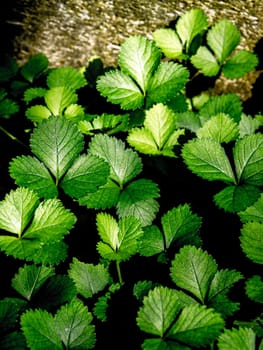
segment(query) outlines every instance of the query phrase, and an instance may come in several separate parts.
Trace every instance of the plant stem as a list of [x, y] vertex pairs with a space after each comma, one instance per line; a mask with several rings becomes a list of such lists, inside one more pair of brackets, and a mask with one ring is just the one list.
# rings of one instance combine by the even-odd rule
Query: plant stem
[[25, 144], [12, 134], [6, 130], [6, 129], [1, 126], [0, 125], [0, 130], [3, 132], [14, 141], [15, 141], [27, 148], [28, 148]]
[[122, 284], [123, 284], [123, 279], [122, 278], [120, 266], [120, 262], [118, 261], [116, 261], [116, 266], [118, 275], [119, 283]]

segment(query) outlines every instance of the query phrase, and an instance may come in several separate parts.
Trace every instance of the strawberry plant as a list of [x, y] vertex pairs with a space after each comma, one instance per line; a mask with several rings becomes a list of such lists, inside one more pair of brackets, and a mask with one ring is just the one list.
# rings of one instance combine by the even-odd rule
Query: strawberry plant
[[[151, 39], [141, 36], [131, 36], [120, 46], [118, 67], [105, 67], [99, 58], [92, 58], [85, 68], [68, 67], [50, 68], [46, 56], [39, 54], [32, 57], [20, 68], [11, 57], [0, 66], [1, 167], [0, 234], [1, 295], [0, 299], [1, 349], [33, 350], [52, 349], [141, 349], [148, 350], [187, 349], [250, 350], [263, 349], [263, 282], [262, 278], [263, 250], [263, 137], [261, 132], [263, 123], [260, 107], [256, 115], [244, 114], [242, 100], [234, 93], [214, 94], [215, 81], [222, 75], [229, 79], [236, 79], [257, 68], [258, 58], [254, 53], [238, 49], [240, 34], [238, 28], [227, 18], [210, 25], [203, 10], [194, 8], [181, 16], [173, 27], [156, 29]], [[207, 79], [210, 87], [200, 84], [200, 77]]]

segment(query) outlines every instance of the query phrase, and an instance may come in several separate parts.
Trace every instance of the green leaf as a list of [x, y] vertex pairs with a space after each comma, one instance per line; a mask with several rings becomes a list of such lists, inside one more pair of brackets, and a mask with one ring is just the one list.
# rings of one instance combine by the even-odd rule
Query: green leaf
[[177, 128], [184, 128], [189, 130], [193, 132], [196, 132], [201, 126], [201, 122], [199, 116], [195, 113], [191, 111], [188, 111], [180, 113], [175, 113], [176, 124]]
[[[20, 299], [16, 298], [5, 298], [0, 300], [0, 321], [1, 333], [1, 337], [7, 332], [12, 330], [16, 327], [16, 323], [20, 313], [24, 308], [26, 306], [26, 302]], [[0, 339], [0, 343], [1, 345], [1, 341]]]
[[36, 192], [39, 196], [47, 199], [57, 197], [58, 193], [57, 187], [54, 182], [52, 177], [45, 165], [36, 158], [29, 156], [18, 156], [11, 161], [9, 166], [9, 170], [10, 176], [14, 179], [16, 184], [20, 186], [27, 187]]
[[197, 51], [195, 55], [191, 56], [190, 60], [194, 67], [195, 67], [203, 73], [203, 75], [210, 77], [215, 76], [219, 73], [220, 69], [220, 66], [214, 56], [208, 48], [204, 46], [200, 46]]
[[[45, 88], [35, 87], [31, 87], [33, 88], [28, 88], [24, 93], [24, 100], [27, 104], [28, 103], [35, 99], [44, 97], [47, 91], [47, 89]], [[50, 114], [50, 111], [49, 112]]]
[[71, 90], [75, 90], [79, 89], [83, 87], [87, 84], [86, 80], [81, 72], [75, 68], [71, 67], [59, 67], [51, 70], [48, 75], [47, 80], [47, 84], [50, 89], [56, 87], [62, 87], [62, 86], [70, 88]]
[[95, 294], [103, 290], [109, 282], [110, 278], [108, 270], [101, 264], [96, 265], [80, 262], [77, 258], [73, 258], [73, 262], [70, 264], [70, 268], [68, 272], [70, 277], [74, 282], [78, 292], [79, 293], [86, 298], [90, 298]]
[[235, 213], [244, 210], [251, 205], [258, 199], [260, 195], [260, 191], [257, 187], [249, 185], [245, 185], [232, 186], [228, 186], [222, 190], [214, 196], [214, 200], [218, 207], [223, 209], [228, 212], [232, 212]]
[[68, 119], [74, 123], [81, 121], [84, 118], [85, 114], [84, 107], [81, 106], [76, 104], [70, 104], [64, 111], [64, 115], [66, 119]]
[[252, 300], [254, 301], [262, 304], [263, 302], [263, 282], [261, 278], [261, 276], [255, 275], [250, 278], [246, 280], [246, 284], [245, 288], [247, 296]]
[[217, 180], [223, 181], [229, 183], [235, 183], [235, 177], [232, 170], [231, 165], [223, 147], [217, 142], [213, 140], [209, 139], [194, 139], [186, 143], [183, 147], [182, 153], [183, 159], [187, 166], [192, 172], [196, 174], [202, 178], [210, 181]]
[[246, 256], [254, 262], [259, 264], [263, 264], [263, 224], [258, 222], [248, 222], [243, 225], [243, 226], [241, 230], [241, 238], [240, 236], [241, 247]]
[[51, 115], [52, 114], [50, 110], [46, 107], [41, 105], [36, 105], [27, 109], [25, 113], [26, 117], [33, 122], [41, 122], [46, 119], [48, 119]]
[[161, 56], [161, 52], [156, 46], [154, 42], [142, 36], [138, 35], [139, 36], [132, 36], [125, 40], [125, 41], [121, 46], [119, 54], [119, 64], [123, 72], [127, 74], [136, 81], [143, 93], [145, 95], [150, 79], [160, 62]]
[[244, 182], [248, 184], [258, 186], [262, 186], [263, 184], [263, 135], [258, 133], [253, 135], [246, 136], [236, 142], [236, 144], [233, 150], [234, 160], [237, 176], [239, 182]]
[[124, 73], [116, 70], [114, 71], [106, 72], [105, 75], [99, 77], [96, 84], [97, 89], [103, 97], [106, 97], [108, 101], [114, 104], [120, 104], [121, 108], [125, 110], [135, 110], [143, 106], [144, 100], [144, 96], [140, 89], [136, 84], [131, 77]]
[[260, 126], [263, 126], [263, 117], [259, 115], [257, 115], [254, 117], [248, 116], [243, 113], [241, 117], [241, 119], [239, 123], [239, 128], [240, 138], [245, 137], [243, 136], [254, 134]]
[[218, 346], [219, 350], [241, 350], [239, 349], [248, 350], [252, 350], [256, 349], [256, 335], [252, 329], [248, 328], [244, 328], [240, 327], [239, 329], [234, 329], [234, 328], [231, 330], [227, 329], [219, 336], [218, 341]]
[[31, 265], [24, 265], [23, 267], [19, 268], [18, 272], [13, 278], [11, 283], [13, 288], [21, 295], [26, 299], [27, 299], [29, 302], [40, 289], [47, 280], [49, 278], [55, 274], [54, 268], [52, 267], [41, 266]]
[[148, 89], [146, 99], [147, 97], [146, 104], [147, 106], [151, 106], [154, 103], [162, 102], [165, 103], [175, 98], [178, 93], [184, 88], [188, 80], [189, 76], [189, 72], [184, 66], [177, 63], [171, 62], [164, 62], [159, 65], [150, 82]]
[[142, 256], [146, 256], [146, 257], [155, 255], [165, 251], [165, 249], [166, 249], [163, 235], [159, 228], [155, 225], [150, 225], [152, 226], [148, 226], [144, 227], [144, 232], [139, 245], [139, 252]]
[[100, 255], [106, 259], [112, 260], [123, 261], [128, 259], [137, 252], [138, 248], [138, 241], [141, 237], [143, 233], [140, 222], [137, 218], [131, 216], [122, 218], [117, 222], [113, 217], [108, 214], [104, 213], [98, 213], [96, 219], [98, 232], [103, 242], [99, 242], [97, 247]]
[[174, 258], [170, 271], [170, 274], [173, 281], [177, 286], [191, 293], [203, 303], [205, 302], [209, 289], [212, 280], [217, 270], [217, 265], [213, 258], [206, 252], [199, 248], [192, 246], [185, 245]]
[[191, 44], [193, 40], [198, 34], [202, 34], [207, 27], [208, 23], [207, 22], [207, 18], [203, 10], [196, 8], [194, 8], [189, 11], [186, 12], [182, 15], [180, 17], [177, 22], [176, 27], [177, 32], [182, 42], [182, 44], [186, 46], [186, 51], [188, 52]]
[[64, 345], [63, 349], [66, 348], [79, 350], [84, 349], [88, 350], [94, 348], [96, 340], [95, 327], [91, 324], [92, 318], [92, 314], [88, 312], [87, 308], [81, 301], [77, 299], [73, 299], [70, 303], [63, 306], [58, 311], [55, 317], [56, 331], [60, 337]]
[[125, 149], [125, 143], [119, 139], [105, 135], [100, 134], [93, 137], [89, 145], [89, 152], [94, 155], [100, 157], [105, 160], [109, 163], [111, 168], [110, 173], [110, 178], [122, 187], [126, 183], [131, 180], [141, 172], [142, 168], [142, 162], [140, 158], [137, 153], [130, 149]]
[[49, 119], [42, 122], [34, 130], [30, 138], [30, 144], [32, 151], [47, 167], [51, 172], [55, 178], [57, 183], [59, 179], [63, 176], [83, 149], [84, 145], [83, 136], [78, 129], [77, 126], [63, 118], [51, 117]]
[[16, 234], [20, 237], [32, 218], [34, 212], [39, 204], [39, 200], [36, 194], [32, 191], [28, 189], [24, 188], [18, 188], [15, 190], [11, 190], [10, 193], [5, 196], [5, 199], [0, 202], [0, 228], [6, 231]]
[[183, 46], [175, 30], [167, 28], [162, 28], [154, 31], [153, 36], [153, 38], [157, 46], [161, 49], [163, 53], [167, 58], [174, 59], [181, 58], [183, 55]]
[[21, 75], [28, 81], [31, 83], [37, 78], [48, 68], [49, 62], [47, 58], [44, 54], [40, 53], [41, 54], [36, 54], [30, 57], [27, 62], [23, 65], [20, 71]]
[[22, 330], [25, 336], [28, 347], [32, 350], [40, 350], [44, 349], [49, 350], [63, 350], [63, 346], [60, 338], [56, 331], [56, 324], [53, 316], [44, 310], [29, 310], [21, 316], [21, 324]]
[[162, 338], [164, 337], [166, 333], [173, 323], [177, 315], [181, 308], [181, 305], [176, 294], [175, 290], [170, 289], [162, 286], [158, 286], [149, 292], [148, 296], [143, 299], [143, 306], [141, 306], [138, 312], [136, 320], [138, 326], [141, 330], [150, 334], [156, 335]]
[[6, 98], [0, 101], [0, 116], [7, 119], [12, 115], [18, 112], [19, 110], [19, 105], [14, 101], [10, 99]]
[[60, 185], [67, 194], [74, 198], [80, 198], [86, 195], [90, 192], [95, 192], [99, 187], [104, 185], [110, 173], [110, 169], [109, 164], [102, 159], [98, 157], [89, 154], [87, 155], [83, 155], [77, 158], [71, 167], [67, 172], [63, 178]]
[[176, 122], [174, 114], [168, 107], [160, 103], [155, 105], [151, 109], [146, 111], [146, 115], [144, 123], [144, 127], [131, 129], [127, 138], [127, 140], [131, 146], [135, 147], [135, 149], [141, 152], [146, 154], [159, 155], [164, 155], [174, 157], [173, 147], [178, 144], [178, 140], [179, 136], [183, 134], [185, 130], [175, 130], [176, 126]]
[[223, 64], [225, 60], [232, 52], [237, 46], [240, 42], [240, 33], [236, 26], [227, 19], [223, 19], [216, 23], [208, 32], [207, 36], [207, 40], [208, 44], [215, 54], [220, 64]]
[[247, 208], [243, 211], [239, 213], [239, 216], [241, 220], [241, 222], [255, 221], [258, 222], [263, 223], [263, 194], [262, 192], [258, 200], [252, 205]]
[[140, 220], [142, 226], [146, 226], [151, 224], [155, 217], [159, 209], [159, 203], [154, 199], [159, 197], [159, 189], [156, 183], [146, 179], [139, 179], [128, 184], [126, 188], [121, 192], [117, 205], [117, 212], [120, 217], [133, 216]]
[[72, 104], [78, 103], [77, 102], [77, 95], [74, 91], [69, 88], [65, 86], [57, 86], [59, 87], [54, 87], [47, 91], [46, 95], [45, 96], [45, 101], [47, 106], [54, 116], [61, 116], [65, 108]]
[[14, 350], [12, 349], [21, 350], [25, 350], [26, 348], [26, 344], [25, 339], [22, 333], [14, 331], [15, 332], [7, 333], [7, 334], [2, 336], [0, 340], [0, 348], [3, 350]]
[[174, 342], [168, 340], [166, 341], [160, 338], [156, 338], [152, 339], [147, 339], [143, 342], [142, 347], [143, 350], [174, 350], [172, 349], [181, 350], [190, 350], [192, 349], [187, 346], [186, 346], [179, 344], [174, 344]]
[[206, 345], [208, 345], [218, 337], [224, 327], [224, 321], [221, 316], [212, 309], [208, 309], [203, 305], [194, 304], [187, 306], [183, 309], [176, 322], [171, 328], [168, 333], [169, 337], [176, 340], [181, 343], [186, 344], [192, 347], [203, 347]]
[[237, 123], [233, 122], [235, 121], [227, 115], [223, 113], [220, 113], [215, 116], [211, 117], [208, 121], [204, 123], [202, 127], [198, 129], [196, 133], [199, 138], [209, 138], [214, 140], [220, 143], [227, 143], [236, 139], [239, 135], [239, 131]]
[[248, 51], [244, 50], [240, 50], [231, 57], [225, 64], [222, 69], [223, 74], [227, 77], [225, 78], [233, 79], [237, 79], [242, 77], [247, 73], [255, 69], [258, 64], [258, 59], [256, 55]]

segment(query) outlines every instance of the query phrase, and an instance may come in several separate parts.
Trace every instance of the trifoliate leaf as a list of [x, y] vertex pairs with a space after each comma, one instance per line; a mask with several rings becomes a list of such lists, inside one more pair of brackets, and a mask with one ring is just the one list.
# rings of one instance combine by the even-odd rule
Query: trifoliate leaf
[[223, 209], [228, 212], [232, 212], [235, 213], [244, 210], [251, 205], [258, 199], [260, 195], [260, 191], [257, 187], [249, 185], [243, 184], [245, 185], [232, 186], [228, 186], [222, 190], [214, 196], [214, 201], [218, 207]]
[[57, 182], [66, 172], [83, 149], [84, 145], [83, 136], [75, 125], [69, 121], [61, 117], [51, 117], [39, 124], [37, 128], [34, 129], [30, 139], [30, 145], [33, 153], [44, 163], [54, 176]]
[[146, 154], [159, 155], [164, 155], [174, 157], [173, 147], [178, 144], [178, 140], [179, 136], [183, 134], [185, 130], [175, 130], [176, 126], [176, 121], [174, 113], [166, 106], [160, 103], [155, 105], [150, 109], [146, 111], [146, 115], [144, 123], [144, 127], [131, 129], [127, 138], [127, 140], [131, 146], [135, 147], [135, 149], [141, 152]]
[[9, 168], [10, 175], [15, 181], [17, 185], [29, 188], [37, 193], [39, 197], [42, 197], [47, 199], [57, 197], [58, 193], [57, 187], [54, 182], [52, 177], [45, 165], [36, 158], [29, 156], [18, 156], [11, 161]]
[[27, 62], [23, 65], [20, 71], [21, 74], [25, 79], [31, 83], [43, 73], [48, 67], [49, 63], [48, 59], [44, 54], [40, 53], [34, 55], [29, 58]]
[[241, 238], [240, 236], [241, 245], [242, 249], [246, 256], [254, 262], [259, 264], [263, 264], [263, 224], [258, 222], [248, 222], [243, 225], [243, 226], [241, 230]]
[[141, 330], [150, 334], [158, 336], [162, 338], [165, 337], [166, 333], [173, 323], [177, 315], [181, 308], [181, 305], [176, 294], [176, 291], [162, 286], [158, 286], [149, 292], [149, 294], [143, 300], [143, 306], [141, 306], [138, 312], [136, 320], [138, 325]]
[[183, 54], [183, 46], [175, 30], [167, 28], [160, 28], [162, 29], [157, 29], [153, 34], [153, 38], [156, 44], [162, 51], [164, 55], [168, 58], [173, 59], [182, 58]]
[[105, 184], [110, 173], [110, 169], [109, 164], [99, 157], [90, 154], [86, 155], [82, 155], [75, 160], [75, 161], [63, 178], [60, 185], [67, 194], [74, 198], [80, 198], [86, 195], [90, 192], [94, 192], [101, 186]]
[[227, 19], [223, 19], [215, 24], [208, 32], [207, 36], [207, 40], [208, 44], [215, 54], [220, 64], [223, 64], [225, 60], [232, 52], [236, 48], [240, 41], [240, 33], [236, 26]]
[[107, 161], [110, 165], [111, 169], [110, 174], [111, 179], [117, 183], [122, 187], [124, 184], [132, 179], [141, 172], [142, 168], [142, 162], [138, 154], [131, 149], [125, 149], [125, 145], [124, 142], [116, 138], [105, 135], [100, 134], [93, 137], [89, 145], [89, 152], [92, 154], [102, 158]]
[[184, 66], [177, 63], [171, 62], [164, 62], [159, 65], [150, 82], [146, 98], [146, 105], [150, 106], [154, 103], [162, 102], [164, 103], [168, 102], [174, 98], [185, 86], [188, 80], [189, 76], [189, 72]]
[[217, 265], [214, 259], [205, 251], [200, 248], [196, 248], [195, 246], [191, 246], [185, 245], [174, 258], [170, 271], [170, 274], [173, 281], [177, 286], [191, 293], [203, 303], [205, 302], [210, 285], [211, 282], [214, 276], [217, 271]]
[[117, 205], [117, 212], [120, 217], [124, 217], [133, 216], [140, 220], [142, 226], [146, 226], [151, 224], [155, 217], [159, 209], [159, 203], [154, 199], [159, 197], [159, 189], [156, 183], [146, 179], [139, 179], [128, 184], [121, 193]]
[[52, 113], [55, 116], [61, 116], [65, 108], [72, 104], [78, 103], [77, 102], [78, 98], [76, 93], [72, 90], [69, 88], [65, 86], [57, 86], [59, 87], [54, 87], [47, 91], [46, 95], [45, 96], [45, 101], [48, 108]]
[[231, 57], [224, 65], [222, 69], [223, 74], [227, 77], [225, 78], [233, 79], [237, 79], [242, 77], [247, 73], [255, 69], [255, 68], [258, 64], [258, 60], [257, 56], [253, 53], [245, 50], [240, 50]]
[[259, 186], [263, 186], [263, 135], [258, 133], [252, 135], [246, 136], [236, 142], [236, 144], [233, 150], [234, 160], [236, 171], [237, 177], [239, 182], [244, 182], [251, 185]]
[[192, 347], [196, 347], [198, 348], [203, 346], [208, 345], [218, 337], [224, 327], [224, 321], [220, 314], [211, 309], [203, 305], [194, 304], [187, 306], [183, 309], [176, 322], [171, 328], [168, 333], [169, 338], [176, 340], [180, 343], [186, 344]]
[[76, 286], [78, 293], [79, 293], [86, 298], [90, 298], [95, 294], [104, 289], [109, 282], [110, 277], [107, 269], [101, 264], [96, 265], [80, 262], [77, 258], [73, 258], [73, 262], [70, 264], [70, 268], [68, 272], [70, 277], [74, 282]]
[[97, 247], [99, 252], [105, 259], [122, 261], [129, 259], [132, 255], [136, 253], [138, 249], [138, 241], [141, 237], [143, 233], [140, 222], [137, 218], [131, 216], [122, 218], [118, 223], [111, 215], [104, 213], [99, 213], [96, 219], [98, 232], [103, 242], [99, 242]]
[[202, 34], [205, 29], [206, 29], [208, 24], [207, 22], [207, 18], [203, 10], [196, 8], [194, 8], [189, 11], [188, 11], [181, 16], [180, 17], [177, 22], [176, 27], [177, 32], [181, 40], [183, 45], [186, 46], [187, 53], [193, 40], [198, 34]]
[[114, 104], [120, 104], [121, 108], [125, 110], [135, 110], [143, 106], [144, 100], [144, 96], [138, 85], [134, 81], [131, 77], [120, 71], [116, 70], [114, 71], [106, 72], [105, 75], [99, 77], [97, 81], [97, 89], [103, 97], [106, 97], [108, 101]]
[[236, 123], [239, 123], [242, 113], [242, 106], [240, 98], [237, 95], [229, 93], [231, 94], [225, 94], [218, 96], [214, 96], [209, 99], [203, 106], [200, 110], [199, 112], [199, 116], [202, 123], [203, 124], [208, 120], [209, 120], [211, 116], [214, 116], [220, 113], [224, 113], [232, 118], [233, 118]]
[[239, 128], [240, 138], [241, 138], [247, 135], [251, 135], [255, 133], [259, 127], [263, 126], [263, 117], [259, 115], [254, 117], [248, 116], [243, 113], [242, 114], [241, 119], [239, 123]]
[[36, 105], [31, 107], [30, 107], [26, 110], [25, 114], [27, 118], [33, 122], [41, 122], [44, 120], [49, 118], [52, 114], [49, 109], [45, 106], [40, 105]]
[[192, 64], [206, 76], [213, 77], [211, 76], [215, 76], [219, 73], [220, 69], [220, 66], [217, 61], [215, 57], [208, 48], [204, 46], [200, 46], [197, 51], [195, 55], [191, 56], [190, 60]]
[[216, 180], [223, 181], [229, 183], [235, 183], [235, 177], [231, 167], [231, 165], [223, 147], [217, 142], [213, 140], [209, 139], [193, 139], [184, 145], [182, 152], [183, 159], [187, 166], [191, 171], [204, 179], [211, 181]]
[[147, 226], [144, 228], [144, 232], [139, 245], [139, 253], [143, 256], [152, 256], [156, 254], [158, 254], [162, 252], [166, 249], [163, 235], [159, 228], [155, 225], [150, 225], [152, 226]]
[[154, 42], [142, 36], [138, 35], [129, 37], [121, 46], [118, 58], [119, 58], [119, 64], [123, 72], [127, 74], [135, 80], [139, 86], [144, 95], [144, 97], [148, 88], [149, 81], [155, 70], [160, 62], [161, 56], [161, 52], [156, 46]]
[[51, 70], [48, 75], [47, 80], [47, 84], [50, 89], [56, 87], [60, 87], [62, 86], [67, 87], [73, 90], [76, 90], [85, 86], [87, 83], [85, 78], [81, 72], [75, 68], [71, 67], [59, 67]]
[[204, 123], [202, 127], [198, 129], [196, 133], [199, 138], [209, 138], [214, 140], [220, 143], [227, 143], [234, 140], [238, 137], [239, 133], [238, 124], [234, 122], [234, 120], [224, 113], [220, 113], [215, 116], [211, 117], [208, 121]]
[[5, 231], [13, 233], [20, 237], [30, 222], [34, 213], [34, 212], [39, 204], [39, 200], [36, 194], [32, 191], [28, 189], [24, 188], [18, 188], [15, 190], [11, 190], [10, 193], [5, 196], [5, 199], [0, 202], [0, 228]]
[[240, 327], [239, 329], [234, 329], [234, 328], [231, 330], [227, 329], [219, 336], [218, 341], [218, 349], [221, 350], [238, 350], [242, 349], [247, 350], [254, 350], [256, 347], [256, 335], [252, 329], [250, 328], [244, 328]]
[[11, 283], [13, 288], [21, 295], [30, 302], [32, 298], [39, 290], [47, 280], [49, 278], [55, 274], [54, 268], [45, 266], [25, 265], [19, 269], [17, 274], [13, 278]]
[[172, 243], [176, 240], [182, 241], [184, 243], [192, 239], [195, 241], [195, 237], [201, 225], [201, 218], [197, 215], [192, 213], [189, 204], [181, 205], [177, 207], [170, 210], [162, 216], [161, 221], [163, 229], [165, 240], [165, 245], [168, 249]]
[[63, 350], [62, 342], [59, 336], [56, 331], [56, 324], [53, 316], [44, 310], [29, 310], [21, 316], [21, 324], [22, 330], [26, 339], [27, 345], [33, 350], [39, 350], [43, 349], [50, 350]]
[[250, 221], [254, 221], [258, 222], [263, 223], [263, 194], [262, 192], [258, 200], [252, 205], [247, 208], [243, 211], [239, 213], [238, 212], [241, 221], [244, 223]]
[[263, 303], [263, 282], [261, 278], [261, 276], [255, 275], [248, 279], [247, 278], [245, 289], [246, 289], [246, 293], [250, 299], [254, 301], [259, 303]]

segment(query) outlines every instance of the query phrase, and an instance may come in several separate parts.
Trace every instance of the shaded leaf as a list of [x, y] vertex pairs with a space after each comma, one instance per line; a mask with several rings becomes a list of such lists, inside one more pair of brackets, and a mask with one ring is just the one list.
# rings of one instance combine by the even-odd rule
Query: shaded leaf
[[249, 259], [250, 259], [254, 262], [259, 264], [263, 264], [263, 224], [258, 222], [248, 222], [243, 225], [243, 226], [241, 230], [241, 238], [240, 236], [241, 246], [243, 251]]

